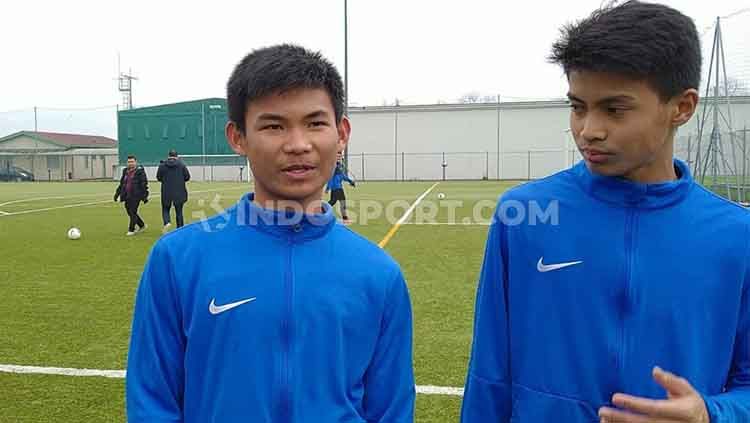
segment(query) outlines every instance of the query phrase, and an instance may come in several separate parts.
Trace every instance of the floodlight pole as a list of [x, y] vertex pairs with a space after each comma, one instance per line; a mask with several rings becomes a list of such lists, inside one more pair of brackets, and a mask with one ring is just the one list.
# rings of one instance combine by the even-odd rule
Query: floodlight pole
[[[348, 117], [349, 92], [348, 91], [348, 0], [344, 0], [344, 70], [344, 115]], [[348, 143], [344, 152], [344, 160], [345, 168], [348, 170], [349, 166]]]

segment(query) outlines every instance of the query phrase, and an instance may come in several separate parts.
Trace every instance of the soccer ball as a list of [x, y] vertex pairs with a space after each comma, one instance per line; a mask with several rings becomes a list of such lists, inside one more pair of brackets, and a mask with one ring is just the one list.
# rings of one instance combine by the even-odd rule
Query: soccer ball
[[446, 198], [445, 194], [441, 192], [442, 193], [438, 193], [437, 198], [438, 196], [438, 199], [442, 200]]
[[72, 240], [76, 240], [80, 238], [81, 236], [81, 232], [78, 228], [74, 227], [69, 229], [67, 233], [67, 237]]

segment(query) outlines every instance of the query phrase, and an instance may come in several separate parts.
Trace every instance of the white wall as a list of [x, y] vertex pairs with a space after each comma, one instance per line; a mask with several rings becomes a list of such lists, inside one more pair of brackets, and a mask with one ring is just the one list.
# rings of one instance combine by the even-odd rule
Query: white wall
[[[357, 178], [375, 180], [443, 179], [443, 153], [447, 164], [445, 179], [522, 179], [543, 177], [563, 169], [580, 160], [570, 133], [565, 131], [569, 128], [569, 106], [563, 101], [541, 102], [465, 105], [441, 105], [350, 108], [349, 115], [352, 122], [352, 135], [349, 147], [349, 169]], [[676, 157], [688, 159], [687, 139], [691, 136], [691, 156], [695, 155], [697, 134], [697, 117], [709, 101], [703, 99], [696, 116], [678, 132], [675, 149]], [[732, 122], [735, 129], [742, 129], [746, 124], [750, 129], [750, 96], [732, 99]], [[703, 137], [705, 149], [711, 126], [709, 124]], [[725, 154], [730, 155], [731, 143], [726, 138]], [[727, 105], [723, 105], [719, 108], [728, 121]]]

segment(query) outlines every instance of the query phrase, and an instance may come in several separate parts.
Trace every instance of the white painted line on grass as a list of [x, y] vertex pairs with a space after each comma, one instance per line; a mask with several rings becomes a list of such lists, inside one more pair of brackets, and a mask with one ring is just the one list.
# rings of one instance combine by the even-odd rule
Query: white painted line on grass
[[125, 378], [125, 370], [107, 370], [85, 369], [68, 368], [48, 367], [27, 366], [13, 365], [0, 365], [0, 372], [8, 373], [27, 374], [61, 375], [64, 376], [91, 377]]
[[[18, 199], [1, 203], [0, 202], [0, 207], [9, 205], [35, 201], [50, 200], [55, 200], [62, 199], [60, 200], [88, 197], [93, 197], [102, 196], [111, 197], [114, 191], [109, 192], [92, 193], [80, 194], [76, 194], [64, 196], [53, 196], [35, 197]], [[198, 193], [240, 189], [239, 187], [231, 187], [224, 189], [218, 189], [199, 191], [191, 191], [189, 192]], [[247, 189], [247, 187], [242, 187], [242, 189]]]
[[69, 199], [88, 197], [105, 196], [105, 195], [109, 196], [113, 195], [110, 193], [94, 193], [90, 194], [85, 194], [66, 196], [37, 197], [21, 199], [0, 203], [0, 207], [1, 207], [13, 204], [17, 204], [27, 202], [39, 201], [46, 200]]
[[397, 223], [397, 225], [402, 225], [409, 218], [411, 214], [414, 210], [421, 202], [440, 182], [436, 182], [420, 196], [416, 200], [411, 206], [404, 214], [401, 218]]
[[[101, 201], [72, 204], [68, 205], [45, 208], [40, 209], [24, 210], [16, 212], [6, 212], [0, 213], [0, 217], [7, 216], [12, 216], [28, 214], [56, 210], [79, 207], [109, 203], [113, 203], [113, 200], [103, 200]], [[237, 187], [233, 188], [219, 189], [196, 191], [190, 191], [194, 194], [213, 192], [229, 191], [230, 190], [247, 189], [247, 187]], [[149, 198], [156, 198], [160, 197], [160, 194], [154, 194]]]
[[42, 212], [47, 211], [57, 210], [78, 207], [101, 204], [106, 203], [112, 203], [112, 200], [105, 200], [101, 201], [84, 203], [80, 203], [62, 206], [53, 207], [38, 209], [26, 210], [4, 214], [0, 216], [11, 216]]
[[[27, 366], [0, 364], [0, 373], [29, 374], [56, 375], [62, 376], [85, 377], [102, 377], [123, 379], [126, 375], [126, 371], [122, 370], [108, 370], [88, 369], [47, 367]], [[416, 385], [416, 392], [420, 394], [429, 395], [463, 396], [464, 389], [457, 387], [446, 387], [427, 385]]]
[[384, 248], [390, 240], [395, 234], [398, 230], [401, 225], [409, 218], [411, 214], [419, 203], [440, 183], [438, 181], [428, 189], [416, 199], [416, 200], [404, 214], [392, 227], [378, 245], [380, 248]]
[[10, 213], [6, 212], [0, 210], [0, 216], [3, 215], [7, 215]]
[[433, 395], [463, 396], [464, 392], [464, 388], [452, 387], [446, 387], [427, 385], [422, 386], [418, 385], [416, 387], [416, 391], [418, 394]]

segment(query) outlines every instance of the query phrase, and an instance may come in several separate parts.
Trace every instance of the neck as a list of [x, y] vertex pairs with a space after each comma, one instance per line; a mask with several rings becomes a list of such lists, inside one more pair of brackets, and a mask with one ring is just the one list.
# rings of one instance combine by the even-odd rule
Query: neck
[[671, 156], [669, 160], [661, 160], [650, 163], [627, 174], [623, 175], [625, 179], [644, 184], [649, 184], [673, 181], [678, 179]]
[[667, 142], [665, 142], [662, 149], [652, 161], [622, 176], [625, 178], [634, 182], [645, 184], [667, 182], [678, 179], [674, 166], [673, 151], [673, 139], [674, 133], [671, 133]]
[[318, 214], [323, 212], [323, 208], [321, 204], [321, 199], [320, 195], [301, 199], [293, 199], [289, 198], [285, 199], [276, 197], [269, 195], [256, 187], [256, 190], [253, 202], [260, 207], [264, 209], [275, 210], [279, 211], [290, 210], [297, 212], [303, 211], [306, 214]]

